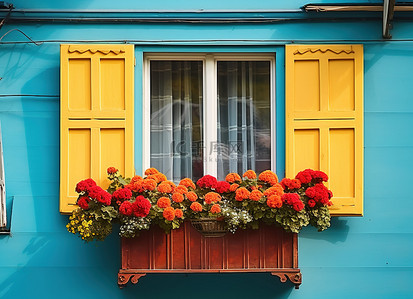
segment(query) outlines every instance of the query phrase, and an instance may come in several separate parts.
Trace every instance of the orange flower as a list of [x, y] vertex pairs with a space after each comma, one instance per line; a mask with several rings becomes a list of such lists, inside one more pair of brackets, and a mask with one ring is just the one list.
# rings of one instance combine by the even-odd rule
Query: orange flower
[[279, 208], [281, 207], [283, 203], [282, 202], [281, 196], [277, 195], [271, 195], [271, 196], [267, 198], [267, 205], [272, 208]]
[[197, 194], [195, 192], [191, 191], [187, 193], [186, 196], [188, 199], [189, 200], [193, 202], [197, 200], [198, 198]]
[[143, 180], [141, 176], [137, 175], [136, 175], [133, 177], [132, 178], [130, 182], [130, 184], [132, 184], [139, 181]]
[[119, 170], [114, 167], [110, 167], [107, 169], [107, 172], [110, 176], [110, 174], [114, 174]]
[[250, 194], [250, 193], [245, 187], [241, 187], [236, 190], [236, 194], [235, 199], [238, 201], [243, 201], [244, 199], [248, 199]]
[[153, 175], [153, 176], [157, 178], [158, 182], [162, 182], [167, 180], [167, 177], [162, 173], [157, 173]]
[[169, 181], [164, 181], [159, 184], [157, 189], [158, 189], [159, 192], [166, 193], [171, 193], [173, 192], [175, 188], [175, 184], [173, 182]]
[[239, 186], [239, 185], [235, 183], [231, 185], [229, 190], [232, 192], [236, 191]]
[[146, 175], [150, 175], [155, 174], [160, 172], [155, 168], [148, 168], [145, 172], [144, 174]]
[[254, 190], [250, 193], [249, 198], [250, 200], [254, 201], [258, 201], [262, 198], [263, 194], [261, 191], [257, 190]]
[[272, 195], [278, 195], [280, 196], [284, 194], [284, 193], [283, 189], [281, 185], [277, 183], [277, 184], [271, 187], [264, 191], [264, 195], [268, 197]]
[[221, 200], [221, 196], [217, 193], [213, 192], [208, 192], [205, 196], [205, 202], [206, 204], [210, 204], [214, 202], [217, 202]]
[[269, 170], [268, 170], [261, 172], [258, 178], [259, 178], [259, 180], [267, 183], [271, 185], [278, 183], [278, 179], [277, 175], [273, 172]]
[[257, 175], [256, 174], [253, 170], [247, 170], [243, 175], [243, 177], [245, 177], [249, 179], [256, 179]]
[[155, 189], [157, 184], [155, 180], [149, 179], [144, 179], [142, 183], [142, 188], [145, 190], [151, 191]]
[[175, 202], [179, 203], [183, 201], [184, 199], [184, 198], [183, 194], [176, 192], [172, 194], [172, 200]]
[[160, 197], [157, 202], [157, 206], [160, 208], [165, 208], [170, 207], [171, 203], [170, 199], [166, 197]]
[[192, 189], [196, 189], [196, 187], [193, 181], [189, 178], [185, 178], [181, 180], [179, 184], [180, 185], [182, 185], [188, 188], [189, 187], [194, 188]]
[[175, 217], [178, 218], [182, 218], [183, 216], [183, 211], [180, 209], [175, 209]]
[[202, 210], [202, 206], [201, 204], [197, 202], [193, 202], [190, 207], [190, 209], [194, 211], [195, 212], [201, 212]]
[[241, 181], [241, 177], [236, 173], [230, 173], [226, 176], [225, 180], [230, 183], [234, 183], [236, 181]]
[[178, 192], [185, 195], [188, 191], [187, 187], [186, 187], [182, 185], [178, 185], [175, 189], [175, 192]]
[[175, 212], [174, 208], [170, 207], [167, 207], [163, 212], [163, 216], [166, 220], [173, 221], [175, 217]]
[[220, 213], [221, 212], [221, 208], [219, 204], [214, 204], [211, 208], [210, 212], [214, 214]]

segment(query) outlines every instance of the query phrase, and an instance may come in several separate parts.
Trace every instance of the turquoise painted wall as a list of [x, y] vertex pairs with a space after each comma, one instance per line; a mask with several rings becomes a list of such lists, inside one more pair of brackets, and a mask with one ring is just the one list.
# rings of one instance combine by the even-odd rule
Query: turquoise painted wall
[[[34, 40], [46, 42], [38, 46], [31, 43], [17, 43], [28, 40], [15, 30], [3, 38], [0, 47], [0, 119], [2, 128], [7, 191], [8, 214], [11, 218], [11, 236], [0, 235], [0, 298], [209, 298], [213, 296], [220, 298], [410, 298], [413, 294], [410, 286], [413, 274], [413, 232], [410, 208], [413, 197], [408, 189], [411, 170], [413, 166], [413, 135], [410, 128], [413, 124], [413, 22], [396, 22], [392, 31], [393, 41], [381, 41], [381, 20], [361, 21], [339, 21], [331, 23], [298, 21], [267, 24], [55, 24], [7, 23], [0, 30], [0, 36], [15, 28], [20, 29]], [[58, 213], [59, 171], [59, 43], [85, 40], [110, 41], [128, 40], [136, 45], [137, 66], [135, 72], [136, 116], [141, 115], [142, 87], [141, 61], [143, 52], [176, 51], [259, 51], [276, 53], [277, 137], [277, 173], [282, 177], [284, 170], [284, 44], [292, 40], [309, 43], [339, 41], [350, 43], [357, 41], [364, 44], [365, 86], [365, 210], [364, 218], [335, 217], [329, 230], [319, 233], [310, 228], [299, 234], [299, 261], [304, 283], [295, 291], [290, 283], [282, 284], [278, 279], [267, 274], [235, 274], [149, 275], [141, 279], [138, 284], [119, 290], [117, 286], [117, 272], [120, 266], [119, 241], [115, 234], [103, 243], [85, 244], [65, 230], [67, 217]], [[122, 1], [117, 9], [236, 9], [298, 9], [305, 1], [158, 1], [142, 2], [137, 8], [133, 1]], [[87, 7], [82, 1], [61, 2], [45, 1], [13, 1], [16, 8], [51, 9], [114, 9], [112, 1], [88, 1]], [[141, 127], [136, 123], [136, 167], [139, 173], [141, 166], [139, 162]]]

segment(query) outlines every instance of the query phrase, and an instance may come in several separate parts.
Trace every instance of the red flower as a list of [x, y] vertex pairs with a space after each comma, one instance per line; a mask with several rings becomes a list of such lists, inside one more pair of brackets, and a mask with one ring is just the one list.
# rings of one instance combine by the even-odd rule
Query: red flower
[[221, 208], [219, 204], [214, 204], [211, 208], [210, 212], [213, 214], [217, 214], [221, 212]]
[[83, 180], [77, 183], [76, 188], [76, 192], [79, 193], [87, 191], [92, 187], [96, 186], [96, 182], [93, 179], [89, 178], [90, 179]]
[[151, 204], [149, 200], [144, 197], [140, 195], [141, 196], [137, 196], [135, 201], [133, 204], [133, 215], [136, 217], [146, 217], [149, 213], [151, 208]]
[[314, 171], [312, 177], [315, 181], [316, 183], [327, 182], [328, 180], [328, 175], [321, 171]]
[[117, 171], [119, 170], [114, 167], [109, 167], [107, 170], [107, 172], [109, 175], [114, 174], [117, 172], [119, 172]]
[[167, 207], [163, 212], [163, 216], [166, 220], [173, 221], [175, 217], [175, 210], [171, 207]]
[[307, 189], [305, 193], [310, 199], [314, 199], [317, 202], [319, 202], [323, 204], [327, 204], [327, 203], [331, 197], [329, 196], [332, 195], [331, 190], [329, 193], [329, 190], [321, 183], [319, 183], [314, 186]]
[[178, 218], [182, 218], [183, 216], [183, 211], [180, 209], [175, 209], [175, 217]]
[[316, 203], [313, 199], [309, 199], [308, 201], [308, 205], [311, 209], [312, 208], [316, 205]]
[[293, 207], [293, 209], [297, 211], [301, 211], [304, 207], [304, 203], [302, 202], [299, 194], [295, 193], [284, 193], [281, 198], [284, 203], [289, 205]]
[[224, 181], [219, 181], [216, 186], [215, 189], [218, 193], [224, 193], [228, 192], [230, 188], [230, 184], [228, 182]]
[[89, 205], [87, 204], [91, 201], [90, 200], [88, 196], [83, 196], [78, 199], [77, 203], [81, 209], [82, 208], [83, 210], [87, 210], [89, 209]]
[[201, 204], [197, 202], [193, 202], [190, 207], [190, 209], [194, 211], [195, 212], [201, 212], [202, 210], [202, 206]]
[[121, 188], [123, 189], [119, 189], [114, 192], [113, 192], [112, 196], [113, 200], [117, 202], [118, 201], [122, 202], [131, 198], [132, 196], [132, 191], [128, 188]]
[[97, 201], [106, 205], [110, 205], [111, 203], [112, 195], [107, 192], [100, 187], [98, 186], [94, 186], [89, 189], [89, 197]]
[[285, 189], [299, 189], [301, 187], [301, 183], [300, 180], [296, 179], [292, 179], [284, 178], [280, 183], [285, 191]]
[[303, 184], [307, 184], [311, 182], [313, 177], [312, 176], [314, 171], [311, 169], [306, 169], [302, 171], [301, 171], [297, 174], [295, 178], [299, 180]]
[[159, 198], [157, 202], [157, 206], [160, 208], [165, 208], [170, 206], [171, 204], [171, 202], [169, 198], [165, 197], [160, 197], [162, 198]]
[[202, 188], [215, 188], [217, 185], [217, 179], [214, 177], [210, 175], [205, 175], [197, 181], [197, 185]]
[[133, 207], [132, 203], [128, 201], [125, 201], [120, 205], [119, 209], [119, 213], [126, 216], [131, 216], [133, 212]]

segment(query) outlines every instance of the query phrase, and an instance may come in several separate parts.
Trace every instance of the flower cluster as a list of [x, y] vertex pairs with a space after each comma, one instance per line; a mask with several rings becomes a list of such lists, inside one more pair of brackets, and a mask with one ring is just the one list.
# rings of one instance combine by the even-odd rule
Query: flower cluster
[[91, 179], [82, 180], [76, 186], [76, 191], [79, 195], [77, 202], [79, 208], [74, 211], [67, 226], [70, 232], [80, 235], [84, 240], [103, 239], [110, 233], [113, 222], [120, 222], [120, 236], [125, 237], [134, 237], [142, 230], [148, 229], [153, 225], [158, 225], [167, 232], [179, 228], [185, 219], [215, 218], [224, 222], [229, 231], [234, 232], [238, 229], [257, 228], [262, 223], [281, 225], [285, 230], [297, 233], [310, 223], [320, 231], [330, 227], [330, 216], [328, 206], [332, 205], [332, 193], [324, 184], [329, 178], [324, 172], [307, 169], [298, 173], [294, 179], [285, 178], [279, 182], [276, 174], [268, 169], [258, 175], [252, 170], [248, 170], [243, 174], [229, 173], [222, 182], [210, 175], [205, 175], [195, 183], [189, 178], [184, 178], [177, 184], [169, 180], [155, 168], [146, 169], [143, 177], [137, 175], [129, 179], [121, 176], [116, 168], [110, 167], [107, 171], [111, 183], [106, 192]]

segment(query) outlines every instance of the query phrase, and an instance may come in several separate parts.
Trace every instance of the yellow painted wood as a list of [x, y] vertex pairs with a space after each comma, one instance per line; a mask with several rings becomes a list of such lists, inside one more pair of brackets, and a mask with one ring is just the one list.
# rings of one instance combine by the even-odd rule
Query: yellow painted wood
[[114, 166], [127, 176], [131, 177], [134, 173], [133, 156], [134, 158], [133, 140], [134, 112], [133, 114], [134, 92], [133, 86], [134, 76], [134, 45], [61, 45], [61, 121], [60, 194], [60, 212], [69, 214], [76, 206], [77, 195], [74, 190], [78, 181], [91, 177], [105, 189], [108, 185], [106, 170], [109, 166]]
[[356, 215], [361, 216], [363, 212], [363, 49], [362, 45], [286, 45], [286, 177], [294, 177], [298, 171], [309, 168], [322, 170], [329, 174], [330, 179], [328, 185], [334, 195], [331, 210], [332, 215]]

